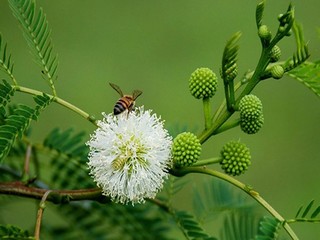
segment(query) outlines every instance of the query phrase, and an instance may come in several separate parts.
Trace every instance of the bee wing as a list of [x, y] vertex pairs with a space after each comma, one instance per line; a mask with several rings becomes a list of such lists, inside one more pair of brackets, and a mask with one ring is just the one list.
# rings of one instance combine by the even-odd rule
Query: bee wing
[[121, 97], [124, 96], [122, 91], [119, 86], [115, 85], [117, 84], [109, 83], [111, 87], [119, 93]]
[[142, 93], [142, 91], [138, 90], [134, 90], [132, 95], [134, 100], [138, 98]]

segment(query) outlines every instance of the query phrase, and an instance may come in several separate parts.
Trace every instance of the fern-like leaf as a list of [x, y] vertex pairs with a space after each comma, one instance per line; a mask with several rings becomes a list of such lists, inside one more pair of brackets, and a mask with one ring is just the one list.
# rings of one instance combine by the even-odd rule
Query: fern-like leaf
[[275, 218], [267, 216], [265, 216], [260, 220], [258, 232], [255, 239], [258, 240], [275, 240], [277, 239], [280, 226], [280, 222]]
[[318, 96], [320, 96], [320, 62], [316, 62], [312, 63], [313, 62], [308, 62], [301, 65], [287, 73], [289, 76], [297, 80], [303, 84]]
[[244, 209], [241, 211], [233, 211], [226, 216], [224, 220], [223, 226], [224, 226], [221, 232], [221, 239], [233, 240], [246, 239], [252, 239], [256, 236], [257, 232], [257, 227], [259, 223], [259, 219], [260, 217], [254, 214], [250, 211]]
[[28, 231], [20, 229], [21, 228], [11, 225], [0, 225], [0, 239], [5, 239], [12, 240], [16, 239], [23, 240], [31, 240], [35, 238], [30, 235], [29, 235]]
[[2, 84], [0, 84], [0, 118], [2, 125], [3, 123], [3, 122], [6, 117], [6, 108], [5, 110], [6, 105], [10, 102], [11, 97], [14, 95], [15, 91], [15, 89], [11, 87], [11, 85], [7, 82], [4, 79]]
[[57, 128], [51, 131], [44, 141], [44, 146], [52, 151], [51, 168], [51, 180], [53, 188], [76, 189], [83, 188], [87, 188], [94, 187], [95, 185], [90, 177], [88, 173], [88, 169], [86, 165], [88, 152], [88, 149], [85, 145], [83, 139], [86, 134], [82, 132], [75, 134], [72, 128], [62, 131]]
[[43, 95], [38, 95], [34, 97], [34, 100], [37, 104], [35, 108], [34, 119], [35, 120], [37, 120], [39, 115], [40, 115], [41, 111], [42, 111], [54, 100], [47, 95], [48, 94], [43, 93]]
[[176, 194], [185, 186], [186, 182], [184, 179], [175, 177], [171, 175], [170, 175], [168, 179], [165, 183], [164, 187], [164, 191], [163, 191], [165, 194], [164, 198], [165, 198], [167, 202], [170, 202], [175, 195]]
[[233, 80], [236, 77], [237, 73], [237, 63], [236, 65], [237, 60], [237, 56], [239, 48], [238, 42], [241, 36], [241, 32], [236, 32], [227, 43], [224, 50], [222, 59], [222, 63], [221, 76], [225, 82], [229, 82]]
[[35, 109], [33, 109], [25, 105], [19, 105], [13, 110], [12, 114], [8, 115], [4, 120], [4, 124], [0, 126], [0, 161], [7, 156], [12, 146], [17, 138], [21, 138], [26, 129], [29, 127], [31, 120], [37, 120], [41, 110], [42, 110], [51, 102], [50, 98], [43, 95], [43, 99], [39, 96], [42, 100], [47, 100], [43, 102], [42, 101], [42, 105], [37, 105]]
[[67, 205], [59, 205], [58, 212], [62, 214], [64, 218], [68, 220], [69, 225], [66, 227], [45, 227], [43, 228], [46, 239], [50, 239], [48, 235], [54, 236], [54, 239], [126, 239], [139, 240], [137, 239], [151, 240], [155, 239], [160, 240], [164, 240], [168, 239], [166, 236], [168, 229], [164, 221], [158, 213], [158, 208], [155, 207], [148, 204], [141, 206], [126, 206], [112, 203], [104, 204], [100, 204], [96, 202], [85, 202], [80, 203], [71, 203]]
[[42, 8], [40, 8], [38, 12], [36, 11], [35, 0], [9, 0], [10, 7], [12, 10], [14, 15], [20, 23], [24, 31], [24, 36], [27, 41], [29, 46], [36, 57], [43, 70], [42, 72], [46, 75], [49, 82], [51, 88], [55, 95], [54, 81], [57, 77], [56, 73], [57, 73], [58, 62], [57, 55], [53, 53], [53, 46], [51, 38], [51, 30], [49, 27], [48, 22]]
[[311, 200], [307, 206], [306, 207], [302, 206], [299, 209], [296, 214], [295, 218], [291, 220], [288, 220], [288, 222], [293, 222], [297, 221], [302, 222], [320, 222], [320, 216], [319, 218], [320, 210], [320, 205], [316, 207], [312, 207], [314, 206], [314, 200]]
[[217, 239], [207, 234], [202, 228], [196, 219], [189, 213], [185, 211], [179, 211], [175, 213], [175, 215], [176, 219], [180, 227], [187, 239], [201, 239], [210, 240], [214, 240]]
[[235, 191], [231, 186], [220, 180], [213, 180], [211, 181], [206, 181], [202, 188], [197, 188], [194, 195], [193, 200], [193, 205], [194, 209], [197, 214], [197, 218], [201, 220], [201, 222], [207, 222], [224, 214], [229, 213], [232, 209], [232, 211], [237, 212], [250, 211], [253, 215], [256, 214], [257, 206], [251, 199], [244, 195], [239, 191]]
[[0, 69], [4, 71], [13, 81], [16, 85], [16, 80], [14, 76], [13, 75], [14, 65], [10, 52], [8, 55], [7, 47], [7, 43], [3, 43], [2, 40], [2, 36], [0, 32]]
[[222, 60], [222, 67], [220, 73], [222, 78], [224, 82], [225, 95], [227, 104], [227, 107], [230, 111], [233, 107], [235, 102], [234, 91], [234, 80], [237, 75], [237, 56], [239, 48], [238, 42], [241, 36], [241, 32], [236, 32], [227, 43], [224, 50]]
[[257, 4], [256, 11], [256, 23], [258, 30], [259, 28], [262, 24], [263, 12], [264, 12], [265, 4], [265, 0], [262, 1]]
[[297, 49], [296, 53], [294, 53], [293, 57], [287, 61], [286, 62], [284, 65], [285, 72], [287, 72], [297, 67], [305, 62], [310, 56], [308, 49], [308, 47], [304, 40], [303, 33], [302, 25], [294, 21], [292, 25], [292, 30], [294, 33], [295, 38], [297, 47]]

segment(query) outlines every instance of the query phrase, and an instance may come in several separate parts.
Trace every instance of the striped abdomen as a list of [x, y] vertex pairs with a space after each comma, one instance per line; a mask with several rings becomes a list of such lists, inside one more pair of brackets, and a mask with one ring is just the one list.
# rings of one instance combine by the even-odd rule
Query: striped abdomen
[[134, 105], [134, 100], [132, 96], [126, 95], [122, 97], [116, 102], [116, 103], [114, 107], [114, 115], [117, 115], [123, 112], [128, 109], [128, 111], [131, 111]]

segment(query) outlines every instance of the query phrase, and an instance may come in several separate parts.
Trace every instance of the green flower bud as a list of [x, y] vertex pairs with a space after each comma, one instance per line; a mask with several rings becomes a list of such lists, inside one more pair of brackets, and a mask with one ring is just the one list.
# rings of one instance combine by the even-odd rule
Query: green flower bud
[[195, 98], [200, 99], [213, 97], [215, 93], [217, 88], [217, 79], [216, 75], [213, 71], [208, 68], [198, 68], [192, 73], [190, 78], [189, 81], [189, 89], [191, 93]]
[[270, 31], [266, 25], [261, 25], [258, 30], [258, 34], [260, 38], [266, 40], [270, 40], [272, 36]]
[[240, 126], [242, 131], [248, 134], [254, 134], [258, 132], [262, 127], [264, 122], [264, 118], [262, 112], [261, 115], [257, 118], [249, 119], [241, 117], [240, 120]]
[[172, 149], [172, 154], [174, 165], [177, 167], [182, 167], [189, 166], [195, 163], [199, 158], [201, 151], [201, 145], [197, 136], [192, 133], [188, 132], [185, 132], [180, 134], [174, 139]]
[[279, 46], [275, 45], [272, 49], [270, 55], [270, 62], [276, 62], [280, 59], [281, 55], [281, 48], [280, 50]]
[[250, 94], [245, 96], [240, 100], [239, 105], [239, 109], [241, 118], [250, 119], [255, 119], [259, 117], [262, 113], [262, 103], [258, 97], [252, 94]]
[[226, 78], [227, 82], [229, 82], [235, 79], [238, 73], [238, 71], [237, 64], [235, 63], [227, 69], [226, 74]]
[[288, 33], [285, 35], [288, 36], [288, 37], [292, 35], [292, 29], [290, 29]]
[[248, 167], [251, 163], [251, 157], [250, 152], [246, 145], [237, 141], [232, 141], [224, 145], [221, 151], [221, 155], [222, 159], [220, 163], [222, 167], [222, 168], [225, 172], [227, 174], [235, 176], [239, 175], [245, 172], [248, 168]]
[[280, 26], [278, 29], [278, 30], [280, 33], [284, 32], [286, 28], [284, 26]]
[[271, 74], [274, 79], [279, 79], [283, 77], [284, 73], [284, 68], [280, 65], [275, 65], [271, 68], [270, 72], [271, 70]]

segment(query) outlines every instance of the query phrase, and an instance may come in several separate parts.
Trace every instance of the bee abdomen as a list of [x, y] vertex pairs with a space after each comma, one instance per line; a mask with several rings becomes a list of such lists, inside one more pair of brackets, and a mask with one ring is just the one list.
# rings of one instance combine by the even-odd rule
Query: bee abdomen
[[125, 98], [127, 97], [124, 97], [120, 98], [117, 102], [114, 107], [114, 115], [117, 115], [125, 111], [126, 109], [131, 110], [133, 103], [134, 102], [130, 99]]

